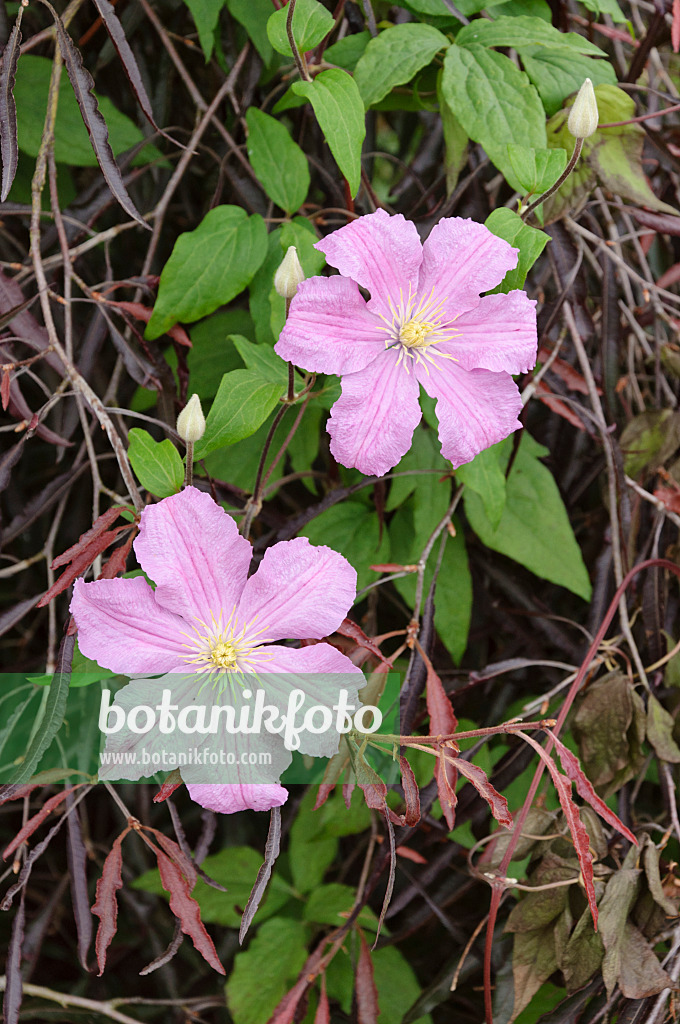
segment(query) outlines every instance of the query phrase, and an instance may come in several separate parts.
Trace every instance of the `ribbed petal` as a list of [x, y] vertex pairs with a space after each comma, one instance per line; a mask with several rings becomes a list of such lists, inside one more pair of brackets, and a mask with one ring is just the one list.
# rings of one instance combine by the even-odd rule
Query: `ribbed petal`
[[388, 350], [362, 371], [342, 378], [342, 395], [333, 406], [327, 428], [331, 436], [331, 452], [342, 465], [359, 469], [361, 473], [383, 475], [396, 465], [411, 446], [413, 433], [421, 418], [418, 383], [413, 370], [413, 360], [398, 362], [402, 348]]
[[302, 282], [292, 303], [285, 326], [275, 347], [275, 352], [282, 358], [308, 370], [320, 373], [344, 374], [362, 369], [384, 350], [387, 336], [384, 322], [369, 310], [355, 283], [347, 278], [337, 276], [329, 278], [315, 277]]
[[368, 304], [370, 310], [380, 313], [392, 321], [388, 298], [397, 306], [401, 292], [407, 298], [410, 280], [415, 288], [423, 255], [422, 247], [415, 225], [400, 214], [391, 216], [379, 208], [375, 213], [361, 217], [327, 236], [315, 246], [326, 255], [327, 262], [337, 268], [343, 276], [348, 277], [370, 292], [371, 300]]
[[472, 460], [478, 453], [505, 438], [521, 425], [518, 418], [522, 405], [518, 390], [510, 374], [480, 370], [466, 371], [447, 360], [442, 370], [438, 371], [431, 367], [429, 376], [419, 369], [419, 378], [428, 394], [437, 398], [436, 413], [439, 423], [439, 434], [443, 456], [451, 462], [454, 469]]
[[243, 784], [239, 785], [199, 784], [186, 783], [191, 799], [205, 808], [221, 813], [233, 813], [245, 810], [265, 811], [285, 803], [289, 792], [279, 784]]
[[517, 265], [517, 250], [490, 232], [484, 225], [462, 218], [445, 218], [435, 225], [423, 247], [423, 258], [418, 285], [419, 298], [432, 296], [435, 303], [443, 302], [445, 311], [452, 317], [478, 306], [480, 294], [493, 288], [502, 281], [506, 273]]
[[155, 599], [154, 591], [142, 577], [131, 579], [113, 579], [85, 583], [82, 579], [76, 580], [70, 608], [78, 627], [78, 643], [82, 653], [105, 668], [126, 675], [169, 672], [183, 664], [182, 657], [187, 652], [183, 646], [187, 624], [178, 616], [160, 606]]
[[248, 623], [247, 639], [256, 639], [262, 643], [283, 639], [323, 638], [333, 632], [345, 618], [356, 596], [356, 571], [342, 555], [325, 546], [314, 546], [304, 537], [279, 543], [267, 550], [256, 572], [246, 583], [237, 613], [238, 623]]
[[209, 623], [212, 615], [217, 618], [221, 610], [228, 617], [241, 595], [252, 555], [251, 544], [239, 535], [235, 522], [209, 495], [189, 486], [179, 493], [147, 507], [142, 512], [140, 532], [134, 543], [135, 553], [144, 570], [156, 584], [155, 598], [158, 604], [184, 618], [192, 625], [196, 619]]
[[438, 350], [452, 354], [464, 370], [483, 369], [513, 373], [525, 372], [535, 365], [537, 353], [536, 302], [532, 300], [522, 291], [517, 290], [509, 293], [483, 297], [475, 309], [465, 312], [455, 323], [455, 329], [460, 332], [460, 336], [436, 346]]
[[[332, 708], [338, 704], [341, 690], [346, 690], [346, 705], [352, 709], [347, 711], [351, 716], [360, 706], [358, 691], [365, 683], [364, 674], [346, 656], [327, 643], [320, 643], [296, 649], [278, 645], [259, 648], [252, 659], [252, 664], [265, 691], [267, 703], [279, 708], [282, 714], [287, 714], [291, 692], [296, 689], [303, 691], [305, 699], [295, 714], [295, 727], [301, 729], [307, 711], [312, 705], [329, 709], [332, 724], [329, 729], [319, 733], [303, 730], [299, 734], [299, 751], [314, 756], [330, 757], [337, 752], [340, 736], [336, 728], [337, 714]], [[312, 724], [319, 727], [326, 722], [323, 714], [317, 711]]]

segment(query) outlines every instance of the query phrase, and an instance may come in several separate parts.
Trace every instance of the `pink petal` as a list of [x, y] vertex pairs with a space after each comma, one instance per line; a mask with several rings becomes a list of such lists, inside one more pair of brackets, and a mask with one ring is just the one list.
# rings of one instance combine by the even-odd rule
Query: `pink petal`
[[147, 507], [142, 511], [140, 532], [134, 543], [135, 553], [144, 570], [157, 585], [155, 595], [158, 604], [190, 621], [196, 619], [210, 623], [211, 613], [217, 618], [220, 611], [225, 611], [228, 617], [239, 598], [245, 582], [252, 554], [251, 544], [239, 535], [235, 522], [209, 495], [189, 486], [179, 493]]
[[187, 783], [187, 788], [192, 799], [200, 805], [208, 809], [224, 814], [247, 810], [264, 811], [284, 804], [288, 796], [288, 791], [279, 784], [232, 784], [228, 785], [210, 784], [195, 784]]
[[[337, 713], [333, 708], [338, 702], [342, 688], [347, 691], [346, 706], [351, 716], [361, 705], [357, 691], [365, 685], [365, 677], [359, 668], [352, 663], [348, 657], [327, 643], [320, 643], [296, 649], [278, 645], [259, 648], [252, 660], [259, 682], [265, 688], [266, 702], [279, 708], [283, 714], [287, 714], [289, 698], [292, 690], [301, 689], [307, 697], [295, 715], [296, 728], [303, 725], [306, 711], [313, 705], [329, 708], [333, 724], [328, 731], [314, 733], [303, 729], [299, 734], [300, 752], [316, 756], [330, 757], [338, 751], [340, 733], [336, 729]], [[315, 721], [319, 726], [323, 720], [317, 711]]]
[[126, 675], [169, 672], [183, 664], [186, 623], [180, 618], [157, 604], [153, 590], [143, 578], [103, 580], [87, 583], [80, 579], [76, 580], [70, 608], [78, 627], [78, 644], [82, 653], [106, 668]]
[[535, 365], [537, 353], [536, 302], [530, 299], [523, 291], [516, 290], [508, 293], [482, 297], [477, 308], [465, 312], [455, 323], [455, 329], [460, 332], [460, 336], [437, 346], [439, 350], [453, 355], [464, 370], [483, 369], [495, 371], [506, 371], [513, 374], [525, 372]]
[[397, 362], [403, 349], [399, 347], [387, 351], [362, 371], [342, 377], [342, 395], [333, 406], [327, 428], [331, 436], [331, 453], [345, 467], [355, 467], [365, 474], [383, 475], [396, 465], [411, 446], [413, 433], [421, 418], [418, 382], [412, 370], [413, 360]]
[[517, 418], [523, 406], [517, 387], [509, 374], [480, 370], [467, 371], [447, 361], [440, 371], [429, 365], [430, 376], [419, 366], [417, 375], [428, 394], [437, 398], [436, 412], [439, 422], [439, 434], [443, 456], [451, 461], [454, 469], [471, 460], [481, 451], [504, 439], [521, 425]]
[[483, 225], [464, 218], [444, 218], [435, 226], [423, 246], [423, 258], [418, 285], [418, 297], [428, 297], [432, 291], [434, 302], [443, 302], [448, 314], [454, 316], [477, 306], [480, 294], [493, 288], [502, 281], [506, 273], [517, 265], [518, 250], [493, 234]]
[[237, 614], [239, 623], [249, 623], [247, 638], [259, 637], [261, 643], [287, 638], [322, 638], [333, 632], [345, 617], [356, 596], [356, 571], [342, 555], [325, 546], [312, 546], [305, 537], [279, 543], [267, 550], [256, 572], [246, 583]]
[[384, 350], [386, 337], [383, 321], [369, 310], [355, 283], [347, 278], [337, 276], [330, 278], [314, 277], [302, 282], [292, 303], [286, 324], [275, 347], [276, 353], [282, 358], [308, 370], [321, 373], [344, 374], [362, 369]]
[[410, 280], [415, 286], [423, 256], [422, 246], [415, 225], [400, 214], [391, 216], [379, 208], [375, 213], [361, 217], [327, 236], [314, 246], [326, 255], [328, 263], [337, 268], [344, 277], [348, 277], [370, 292], [371, 298], [368, 307], [392, 320], [388, 298], [396, 305], [399, 301], [400, 289], [407, 298]]

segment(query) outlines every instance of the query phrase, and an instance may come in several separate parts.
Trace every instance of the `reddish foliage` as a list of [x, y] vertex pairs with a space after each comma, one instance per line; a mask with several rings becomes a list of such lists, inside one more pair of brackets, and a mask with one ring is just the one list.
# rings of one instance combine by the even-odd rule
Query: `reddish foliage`
[[154, 796], [152, 801], [157, 803], [163, 802], [177, 789], [183, 784], [180, 782], [169, 781], [167, 778], [166, 780], [161, 786], [158, 792]]
[[573, 409], [553, 393], [545, 381], [540, 380], [536, 388], [536, 395], [546, 406], [566, 420], [573, 426], [583, 431], [586, 429], [581, 419], [573, 410]]
[[[135, 302], [106, 300], [106, 304], [118, 308], [144, 323], [148, 323], [153, 313], [152, 309]], [[192, 343], [185, 329], [177, 324], [165, 332], [179, 344], [188, 348], [192, 348]]]
[[676, 513], [680, 513], [680, 488], [676, 486], [666, 487], [661, 486], [654, 490], [654, 497], [661, 501], [668, 510]]
[[330, 1024], [330, 1010], [326, 987], [325, 974], [321, 975], [321, 988], [319, 1000], [314, 1020], [314, 1024]]
[[64, 566], [71, 562], [97, 538], [107, 530], [119, 516], [121, 509], [114, 506], [99, 516], [91, 528], [81, 535], [77, 542], [52, 561], [51, 568], [55, 569]]
[[360, 943], [360, 948], [355, 977], [355, 987], [358, 1024], [376, 1024], [379, 1014], [378, 996], [374, 978], [374, 972], [370, 952], [363, 934], [359, 929]]
[[129, 825], [115, 840], [111, 850], [106, 858], [101, 877], [97, 882], [95, 903], [92, 907], [92, 913], [100, 919], [95, 946], [100, 977], [104, 972], [108, 947], [116, 933], [118, 908], [116, 893], [122, 886], [122, 842], [130, 831]]
[[64, 801], [68, 794], [73, 792], [87, 783], [80, 783], [75, 786], [61, 791], [48, 799], [42, 807], [23, 827], [6, 848], [3, 853], [3, 859], [7, 859], [23, 842], [31, 836], [52, 811]]
[[680, 52], [680, 0], [673, 0], [672, 11], [671, 43], [674, 54]]
[[125, 571], [127, 560], [137, 531], [135, 527], [124, 543], [115, 549], [103, 567], [97, 579], [112, 579], [120, 573]]
[[596, 811], [598, 815], [632, 843], [638, 845], [637, 839], [618, 817], [596, 793], [591, 783], [585, 775], [577, 758], [558, 738], [551, 733], [552, 738], [558, 752], [563, 769], [567, 777], [575, 783], [578, 794]]
[[155, 848], [162, 885], [170, 895], [170, 908], [177, 918], [184, 933], [190, 937], [196, 949], [217, 973], [225, 975], [225, 970], [218, 957], [213, 943], [200, 918], [200, 907], [191, 895], [191, 886], [175, 861], [159, 849]]
[[415, 863], [422, 864], [428, 863], [427, 859], [419, 853], [406, 846], [401, 845], [396, 848], [396, 854]]
[[386, 665], [390, 664], [377, 646], [363, 631], [358, 625], [349, 618], [345, 618], [336, 631], [343, 636], [354, 640], [357, 645], [369, 651]]
[[8, 407], [10, 398], [10, 386], [11, 380], [9, 368], [5, 367], [2, 376], [2, 381], [0, 385], [0, 395], [3, 411], [6, 411]]
[[404, 756], [400, 756], [399, 761], [405, 798], [406, 810], [404, 817], [404, 825], [413, 826], [419, 822], [421, 817], [419, 791], [417, 783], [409, 762]]
[[[104, 532], [100, 532], [83, 546], [83, 539], [92, 531], [87, 531], [75, 545], [56, 559], [52, 564], [53, 568], [63, 564], [70, 559], [72, 564], [61, 575], [37, 603], [36, 607], [42, 607], [46, 605], [56, 596], [61, 593], [92, 564], [96, 557], [102, 553], [116, 538], [121, 531], [127, 529], [127, 524]], [[113, 509], [109, 512], [119, 512]]]
[[524, 732], [520, 734], [537, 752], [547, 767], [558, 795], [572, 838], [578, 859], [595, 930], [597, 930], [598, 911], [594, 886], [593, 864], [588, 833], [580, 818], [578, 808], [571, 798], [572, 781], [559, 772], [553, 760], [538, 742]]
[[505, 797], [498, 793], [489, 781], [484, 771], [475, 765], [458, 757], [455, 761], [458, 770], [477, 790], [489, 806], [493, 815], [500, 824], [509, 829], [513, 827], [514, 821], [508, 809], [508, 805]]
[[[451, 703], [447, 697], [440, 679], [426, 658], [427, 678], [426, 689], [428, 713], [430, 717], [430, 733], [436, 736], [454, 734], [458, 724]], [[449, 759], [446, 763], [441, 756], [436, 762], [434, 774], [437, 784], [440, 802], [449, 830], [454, 829], [457, 799], [455, 789], [458, 775], [456, 767]], [[443, 750], [438, 744], [435, 749]]]

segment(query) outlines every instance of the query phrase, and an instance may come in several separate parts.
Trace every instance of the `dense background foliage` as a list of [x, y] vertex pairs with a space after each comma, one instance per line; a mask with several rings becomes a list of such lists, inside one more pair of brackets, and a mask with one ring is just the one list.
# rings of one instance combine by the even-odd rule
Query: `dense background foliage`
[[[28, 845], [6, 859], [0, 932], [7, 956], [4, 1020], [232, 1021], [476, 1022], [483, 1018], [485, 929], [494, 1022], [663, 1021], [680, 972], [678, 770], [678, 591], [674, 576], [657, 566], [630, 579], [606, 639], [582, 662], [620, 582], [643, 559], [677, 559], [680, 494], [678, 174], [680, 170], [680, 3], [638, 0], [408, 0], [402, 3], [296, 0], [294, 61], [279, 0], [73, 0], [0, 6], [0, 113], [4, 199], [0, 236], [0, 347], [2, 540], [0, 632], [5, 673], [0, 694], [0, 757], [19, 720], [35, 727], [16, 778], [23, 784], [41, 767], [47, 745], [61, 766], [32, 791], [0, 788], [3, 848], [50, 797], [56, 816], [33, 822]], [[510, 866], [498, 873], [508, 840], [486, 843], [497, 826], [472, 784], [459, 785], [457, 812], [439, 806], [431, 753], [407, 752], [419, 788], [421, 819], [414, 826], [412, 782], [386, 754], [371, 762], [390, 786], [388, 805], [408, 821], [393, 832], [356, 787], [348, 810], [339, 787], [314, 811], [318, 787], [293, 786], [282, 812], [281, 850], [268, 889], [241, 947], [237, 930], [264, 855], [268, 815], [216, 816], [191, 803], [184, 788], [154, 804], [157, 785], [85, 786], [64, 797], [63, 783], [94, 741], [83, 722], [63, 722], [70, 672], [98, 698], [100, 683], [67, 631], [69, 586], [76, 576], [134, 572], [135, 508], [178, 491], [185, 476], [175, 417], [193, 392], [201, 397], [209, 428], [196, 449], [195, 480], [238, 518], [250, 515], [255, 552], [299, 534], [342, 551], [360, 573], [355, 624], [333, 640], [372, 676], [369, 688], [397, 732], [440, 735], [451, 713], [424, 701], [441, 679], [463, 731], [492, 730], [487, 739], [462, 741], [466, 759], [485, 772], [515, 814], [532, 803]], [[272, 349], [286, 316], [272, 279], [288, 247], [295, 244], [307, 275], [325, 272], [315, 239], [378, 207], [412, 218], [423, 239], [442, 216], [472, 217], [520, 249], [520, 263], [500, 288], [524, 287], [538, 301], [539, 362], [518, 384], [525, 400], [524, 429], [454, 473], [440, 455], [431, 401], [410, 451], [392, 474], [369, 479], [334, 462], [324, 424], [339, 390], [338, 378], [296, 379], [309, 393], [282, 407], [289, 371]], [[537, 752], [501, 723], [558, 716], [567, 692], [575, 698], [562, 739], [579, 756], [592, 786], [639, 839], [637, 848], [583, 805], [600, 914], [595, 934], [573, 840], [551, 780], [531, 799]], [[595, 84], [600, 122], [569, 179], [526, 221], [518, 214], [557, 180], [575, 144], [565, 125], [569, 107], [585, 76]], [[122, 848], [118, 925], [102, 977], [93, 963], [95, 885]], [[85, 542], [54, 564], [107, 510], [119, 505], [96, 544]], [[226, 973], [226, 984], [183, 934], [211, 958], [206, 925]], [[172, 862], [175, 928], [158, 869]], [[371, 946], [393, 868], [394, 889], [375, 951]], [[138, 824], [120, 847], [115, 840], [130, 813]], [[204, 925], [191, 920], [190, 883]]]

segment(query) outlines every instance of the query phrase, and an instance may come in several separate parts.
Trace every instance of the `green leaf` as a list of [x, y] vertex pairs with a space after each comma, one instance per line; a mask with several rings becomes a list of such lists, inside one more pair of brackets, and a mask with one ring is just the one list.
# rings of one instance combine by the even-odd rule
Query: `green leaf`
[[320, 811], [312, 811], [316, 798], [315, 788], [311, 787], [303, 799], [290, 831], [290, 866], [295, 888], [302, 893], [310, 892], [321, 884], [326, 871], [335, 858], [339, 841], [337, 837], [328, 835], [324, 827], [324, 818]]
[[508, 154], [507, 143], [516, 143], [542, 149], [546, 147], [545, 114], [538, 94], [525, 73], [519, 71], [509, 58], [479, 45], [464, 47], [453, 45], [447, 51], [441, 83], [442, 94], [469, 136], [484, 147], [490, 159], [503, 173], [514, 189], [522, 189], [512, 169]]
[[250, 284], [250, 311], [255, 324], [255, 337], [258, 342], [273, 345], [285, 324], [285, 300], [274, 289], [274, 276], [289, 246], [295, 246], [306, 277], [316, 276], [325, 265], [325, 256], [313, 247], [318, 240], [315, 229], [305, 217], [297, 217], [270, 233], [266, 258]]
[[529, 270], [550, 240], [550, 236], [545, 232], [525, 224], [517, 213], [504, 207], [499, 207], [490, 214], [485, 224], [493, 233], [519, 249], [518, 266], [507, 273], [503, 281], [494, 291], [505, 293], [517, 288], [522, 288]]
[[448, 47], [449, 39], [431, 25], [407, 23], [394, 26], [383, 31], [369, 42], [363, 55], [358, 62], [353, 75], [366, 108], [385, 97], [396, 86], [409, 82], [417, 72], [428, 65], [439, 51]]
[[150, 340], [157, 338], [179, 321], [193, 322], [215, 311], [219, 306], [227, 304], [247, 286], [264, 259], [267, 251], [267, 232], [263, 219], [257, 214], [249, 216], [240, 207], [225, 205], [211, 209], [195, 230], [180, 235], [161, 274], [158, 295], [152, 316], [146, 328], [145, 337]]
[[338, 41], [324, 51], [324, 59], [328, 64], [337, 65], [349, 72], [353, 72], [357, 63], [365, 51], [371, 37], [370, 32], [366, 30], [361, 32], [351, 34]]
[[554, 185], [566, 167], [567, 159], [566, 151], [558, 149], [547, 149], [538, 150], [511, 142], [508, 146], [508, 155], [516, 176], [525, 191], [530, 194], [542, 194]]
[[309, 100], [331, 151], [342, 173], [347, 180], [353, 198], [359, 190], [361, 167], [361, 147], [366, 133], [364, 107], [358, 88], [353, 78], [345, 70], [331, 69], [316, 76], [312, 82], [295, 82], [291, 88], [296, 95], [303, 96]]
[[539, 17], [521, 15], [512, 17], [502, 16], [493, 21], [477, 19], [461, 29], [456, 38], [457, 45], [467, 47], [476, 45], [506, 47], [520, 49], [525, 46], [540, 46], [561, 50], [568, 49], [576, 53], [606, 57], [606, 53], [581, 35], [571, 32], [563, 32], [549, 24]]
[[620, 8], [616, 0], [582, 0], [586, 8], [597, 14], [608, 14], [615, 23], [625, 23], [627, 20]]
[[[465, 510], [472, 528], [486, 546], [515, 560], [540, 577], [565, 587], [586, 600], [590, 598], [591, 588], [587, 570], [556, 484], [550, 471], [538, 461], [539, 456], [547, 454], [547, 450], [536, 442], [524, 431], [506, 486], [506, 503], [499, 525], [494, 529], [487, 516], [482, 499], [472, 490], [464, 492]], [[513, 442], [512, 436], [502, 443], [503, 470], [509, 458]]]
[[266, 67], [270, 64], [273, 54], [273, 49], [269, 41], [266, 29], [267, 21], [271, 13], [271, 5], [270, 0], [227, 0], [227, 7], [233, 18], [245, 28]]
[[[405, 1017], [405, 1011], [415, 1003], [421, 995], [421, 986], [411, 966], [396, 946], [386, 946], [371, 953], [374, 972], [374, 979], [378, 993], [378, 1002], [380, 1009], [379, 1024], [401, 1024]], [[413, 1018], [407, 1017], [412, 1024], [433, 1024], [429, 1012]]]
[[[553, 220], [567, 210], [573, 213], [589, 195], [598, 180], [609, 190], [648, 208], [678, 216], [676, 208], [659, 200], [647, 183], [642, 166], [642, 155], [645, 133], [640, 124], [627, 124], [608, 128], [598, 128], [594, 135], [584, 140], [581, 159], [575, 170], [545, 205], [546, 216]], [[635, 101], [622, 90], [612, 85], [597, 85], [595, 91], [601, 124], [630, 120], [635, 114]], [[548, 146], [565, 148], [571, 157], [575, 142], [567, 128], [568, 108], [556, 113], [548, 123]]]
[[645, 710], [641, 699], [625, 676], [617, 672], [610, 672], [589, 685], [572, 719], [572, 732], [579, 746], [580, 760], [587, 776], [603, 797], [615, 792], [627, 781], [635, 776], [646, 758], [641, 747], [646, 733]]
[[[201, 917], [204, 922], [218, 924], [231, 928], [239, 928], [241, 921], [241, 914], [238, 908], [245, 906], [262, 861], [262, 853], [245, 846], [229, 846], [202, 861], [202, 867], [211, 878], [228, 888], [228, 892], [222, 892], [207, 884], [199, 877], [192, 892], [201, 909]], [[290, 886], [275, 873], [270, 881], [266, 895], [258, 910], [257, 922], [261, 922], [277, 914], [293, 894]], [[162, 886], [158, 870], [154, 868], [140, 876], [132, 883], [132, 887], [169, 898]]]
[[[344, 923], [355, 902], [357, 892], [350, 886], [338, 883], [319, 886], [311, 893], [305, 906], [303, 916], [306, 921], [338, 927]], [[377, 929], [377, 917], [370, 908], [364, 907], [360, 913], [358, 919], [360, 925], [373, 931]]]
[[[27, 156], [36, 157], [40, 149], [46, 114], [49, 86], [52, 70], [52, 59], [24, 53], [19, 60], [14, 91], [18, 120], [18, 146]], [[97, 167], [97, 161], [74, 94], [64, 73], [61, 78], [54, 138], [54, 154], [56, 162], [81, 167]], [[99, 107], [108, 127], [110, 145], [115, 155], [142, 142], [144, 137], [138, 127], [115, 107], [108, 98], [96, 94]], [[147, 144], [134, 160], [134, 164], [143, 164], [162, 155], [155, 147]]]
[[[410, 564], [417, 561], [428, 538], [445, 514], [451, 499], [450, 465], [441, 456], [435, 431], [419, 426], [415, 432], [411, 449], [401, 460], [396, 470], [400, 473], [429, 468], [437, 469], [437, 473], [400, 476], [393, 480], [386, 504], [388, 510], [399, 508], [389, 525], [390, 560], [402, 564]], [[458, 528], [455, 537], [447, 537], [435, 595], [435, 625], [443, 642], [456, 662], [462, 657], [466, 646], [472, 607], [472, 584], [463, 535]], [[395, 580], [395, 587], [409, 606], [413, 606], [416, 582], [414, 574]], [[430, 558], [425, 574], [425, 594], [429, 591], [438, 552], [437, 545]]]
[[[317, 46], [332, 30], [334, 23], [333, 15], [316, 0], [297, 0], [292, 23], [293, 36], [300, 52], [305, 53]], [[291, 57], [292, 53], [286, 27], [288, 12], [287, 5], [270, 15], [267, 24], [267, 34], [274, 50], [283, 55]]]
[[[472, 610], [472, 581], [461, 523], [454, 519], [455, 537], [447, 536], [435, 594], [435, 607], [434, 624], [441, 639], [455, 663], [459, 663], [466, 649]], [[413, 510], [409, 503], [394, 516], [389, 531], [391, 544], [390, 557], [393, 561], [408, 563], [418, 557], [425, 541], [418, 539], [428, 534], [418, 534], [414, 525]], [[416, 582], [415, 575], [409, 575], [394, 581], [394, 585], [409, 607], [413, 607]], [[437, 556], [431, 559], [425, 574], [425, 595], [429, 590]]]
[[206, 63], [210, 60], [214, 46], [214, 35], [217, 25], [220, 11], [225, 4], [225, 0], [183, 0], [190, 10], [197, 28], [200, 42]]
[[71, 670], [70, 655], [74, 648], [76, 638], [66, 636], [63, 642], [63, 652], [65, 660], [64, 671], [60, 671], [58, 666], [50, 685], [44, 705], [44, 712], [29, 747], [15, 773], [9, 780], [12, 784], [24, 784], [34, 775], [39, 764], [61, 727], [66, 713]]
[[602, 84], [616, 85], [616, 73], [609, 61], [596, 59], [578, 54], [570, 50], [549, 49], [541, 46], [523, 48], [521, 56], [524, 68], [530, 79], [538, 90], [548, 116], [555, 114], [570, 95], [577, 93], [586, 77], [590, 78], [594, 86]]
[[255, 344], [240, 335], [233, 335], [229, 336], [244, 363], [247, 369], [256, 373], [263, 379], [277, 386], [280, 394], [288, 386], [288, 370], [287, 363], [277, 355], [272, 348], [266, 345]]
[[552, 25], [552, 13], [549, 5], [546, 0], [504, 0], [506, 1], [494, 6], [489, 10], [489, 16], [494, 19], [503, 16], [510, 16], [529, 15], [543, 20]]
[[439, 74], [437, 91], [441, 117], [445, 151], [446, 186], [447, 196], [452, 194], [456, 187], [460, 173], [466, 162], [469, 141], [468, 136], [460, 122], [447, 102], [441, 87], [442, 76]]
[[307, 159], [300, 147], [296, 144], [283, 124], [254, 107], [250, 107], [245, 115], [248, 131], [247, 148], [249, 160], [258, 179], [271, 199], [291, 216], [305, 201], [310, 185], [310, 178]]
[[288, 918], [276, 918], [266, 922], [259, 927], [247, 950], [237, 953], [234, 959], [234, 966], [226, 986], [227, 1005], [232, 1018], [240, 1024], [267, 1024], [280, 1000], [295, 981], [307, 957], [307, 930], [302, 922]]
[[217, 449], [231, 445], [253, 434], [267, 418], [282, 395], [282, 386], [262, 378], [261, 373], [248, 370], [235, 370], [223, 375], [216, 397], [207, 418], [205, 435], [195, 448], [195, 459], [199, 460]]
[[478, 454], [472, 461], [459, 467], [456, 471], [456, 478], [468, 488], [473, 491], [481, 497], [486, 515], [493, 530], [498, 527], [504, 510], [506, 498], [506, 482], [504, 473], [501, 469], [499, 458], [499, 445], [494, 445]]
[[322, 544], [327, 545], [345, 555], [357, 571], [358, 575], [357, 589], [360, 590], [378, 578], [378, 574], [369, 568], [370, 564], [383, 562], [388, 556], [387, 537], [384, 533], [382, 543], [379, 536], [379, 524], [375, 511], [356, 501], [345, 501], [332, 506], [309, 523], [302, 532], [313, 544]]
[[[436, 17], [444, 17], [457, 27], [461, 23], [452, 15], [450, 9], [443, 0], [407, 0], [404, 5], [415, 12]], [[461, 13], [468, 16], [478, 13], [484, 9], [492, 8], [503, 2], [503, 0], [459, 0], [456, 6]]]
[[[193, 348], [187, 353], [187, 364], [189, 369], [190, 393], [196, 392], [202, 400], [214, 398], [224, 373], [241, 367], [241, 362], [230, 338], [233, 334], [245, 335], [252, 334], [254, 330], [253, 322], [247, 311], [234, 309], [215, 313], [194, 326], [189, 330]], [[165, 352], [166, 359], [170, 364], [173, 351]]]
[[674, 718], [663, 706], [651, 692], [648, 696], [647, 719], [647, 737], [658, 758], [667, 762], [675, 764], [680, 763], [680, 750], [673, 737], [675, 722]]
[[673, 456], [680, 446], [680, 414], [670, 409], [649, 410], [634, 417], [628, 421], [621, 435], [620, 444], [624, 459], [624, 467], [627, 475], [636, 479], [646, 479]]
[[173, 443], [168, 438], [157, 443], [145, 429], [133, 428], [129, 432], [129, 443], [128, 454], [132, 468], [143, 487], [157, 497], [164, 498], [178, 492], [181, 488], [185, 474], [182, 459]]

